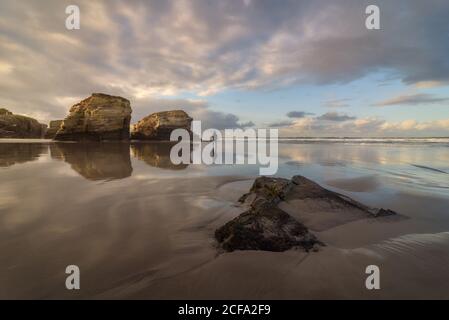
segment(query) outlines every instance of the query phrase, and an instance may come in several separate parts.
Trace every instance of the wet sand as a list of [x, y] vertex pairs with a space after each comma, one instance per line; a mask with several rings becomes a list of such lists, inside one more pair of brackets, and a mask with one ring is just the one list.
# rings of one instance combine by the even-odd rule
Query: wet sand
[[[311, 231], [327, 245], [318, 252], [291, 250], [280, 253], [253, 251], [218, 253], [213, 236], [214, 230], [243, 211], [235, 201], [249, 189], [255, 177], [253, 168], [208, 168], [200, 167], [172, 168], [160, 162], [164, 155], [155, 155], [156, 148], [135, 150], [119, 147], [105, 147], [99, 150], [32, 145], [19, 147], [9, 158], [3, 154], [4, 164], [0, 171], [0, 298], [71, 299], [75, 298], [152, 299], [317, 299], [384, 299], [449, 299], [449, 231], [448, 199], [441, 190], [444, 182], [433, 176], [434, 172], [417, 168], [430, 176], [408, 171], [409, 167], [405, 160], [397, 172], [402, 176], [384, 174], [392, 168], [371, 166], [369, 171], [343, 158], [345, 166], [325, 166], [306, 159], [317, 150], [314, 146], [305, 147], [302, 154], [291, 145], [284, 152], [284, 161], [303, 161], [301, 168], [281, 164], [280, 175], [288, 177], [296, 173], [305, 175], [332, 189], [372, 206], [391, 208], [402, 216], [373, 219], [360, 217], [339, 219], [337, 223], [330, 224], [318, 217], [308, 217]], [[65, 290], [65, 266], [77, 264], [81, 270], [81, 291]], [[365, 289], [365, 267], [372, 264], [379, 265], [381, 272], [381, 290]], [[115, 159], [115, 165], [103, 165], [105, 157]], [[411, 185], [405, 185], [403, 176], [409, 174]], [[313, 155], [328, 165], [327, 157]], [[320, 180], [322, 170], [333, 170]], [[427, 188], [414, 182], [426, 180]], [[295, 211], [295, 203], [283, 204]], [[364, 154], [357, 147], [354, 154]], [[303, 158], [292, 157], [292, 151]], [[373, 189], [372, 178], [377, 182]]]

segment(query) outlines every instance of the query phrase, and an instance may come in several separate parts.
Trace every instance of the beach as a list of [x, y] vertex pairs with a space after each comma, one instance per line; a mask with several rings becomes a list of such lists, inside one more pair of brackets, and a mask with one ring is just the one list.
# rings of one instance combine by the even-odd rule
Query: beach
[[[169, 147], [163, 143], [59, 143], [42, 140], [0, 140], [0, 275], [0, 299], [13, 299], [273, 299], [449, 299], [449, 291], [449, 143], [444, 140], [398, 140], [393, 141], [284, 139], [279, 143], [279, 169], [276, 177], [290, 178], [300, 174], [328, 189], [350, 197], [367, 205], [395, 210], [399, 215], [375, 218], [329, 219], [322, 215], [306, 214], [292, 202], [279, 205], [297, 219], [302, 219], [308, 227], [325, 245], [317, 252], [296, 249], [283, 252], [248, 251], [220, 252], [214, 237], [215, 230], [241, 213], [243, 209], [237, 205], [237, 199], [248, 191], [258, 174], [258, 165], [172, 165], [169, 156]], [[65, 288], [65, 267], [76, 264], [81, 269], [81, 290], [69, 291]], [[380, 269], [381, 290], [367, 290], [365, 285], [367, 265], [377, 265]]]

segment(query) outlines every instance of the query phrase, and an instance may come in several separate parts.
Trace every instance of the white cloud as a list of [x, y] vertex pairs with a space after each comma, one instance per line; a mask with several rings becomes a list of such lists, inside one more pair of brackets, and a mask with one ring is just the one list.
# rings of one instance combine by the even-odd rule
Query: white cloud
[[[93, 92], [102, 92], [122, 96], [132, 101], [135, 120], [142, 114], [143, 101], [156, 101], [161, 98], [180, 96], [184, 93], [195, 96], [209, 96], [227, 89], [252, 90], [271, 89], [294, 83], [320, 84], [350, 82], [377, 70], [391, 70], [396, 77], [406, 83], [426, 87], [448, 83], [449, 78], [448, 43], [446, 33], [449, 2], [440, 0], [432, 0], [432, 6], [420, 0], [378, 1], [382, 11], [383, 32], [369, 32], [364, 26], [364, 3], [357, 0], [337, 1], [314, 1], [286, 0], [281, 4], [276, 1], [211, 1], [207, 0], [99, 1], [77, 0], [81, 13], [81, 29], [72, 31], [65, 30], [65, 1], [3, 0], [0, 4], [0, 105], [16, 113], [39, 116], [42, 121], [63, 118], [71, 104], [70, 97], [87, 97]], [[206, 107], [194, 111], [211, 122], [217, 117], [219, 123], [242, 125], [237, 115], [230, 115], [224, 111]], [[300, 124], [324, 128], [317, 120], [304, 119], [295, 123]], [[348, 126], [339, 123], [332, 126], [336, 132]], [[333, 101], [328, 106], [344, 107], [344, 102]], [[151, 107], [153, 111], [161, 110], [165, 104], [159, 101], [163, 105]], [[360, 124], [354, 128], [376, 128], [371, 122], [371, 127]]]
[[445, 97], [440, 97], [429, 94], [418, 93], [416, 94], [402, 95], [376, 103], [375, 106], [379, 106], [381, 107], [385, 106], [400, 105], [425, 105], [438, 103], [449, 102], [449, 98]]
[[449, 119], [445, 119], [433, 121], [424, 121], [420, 122], [412, 119], [395, 122], [386, 121], [375, 117], [369, 118], [364, 118], [341, 122], [337, 122], [333, 123], [328, 121], [323, 121], [318, 118], [309, 117], [296, 120], [292, 125], [280, 129], [280, 136], [355, 136], [353, 137], [379, 136], [449, 136]]

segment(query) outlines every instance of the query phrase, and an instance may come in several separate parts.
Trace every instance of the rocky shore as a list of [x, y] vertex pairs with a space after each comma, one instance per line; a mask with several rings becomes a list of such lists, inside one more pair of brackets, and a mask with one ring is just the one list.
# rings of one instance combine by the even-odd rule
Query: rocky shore
[[32, 118], [21, 115], [14, 114], [8, 110], [0, 107], [0, 138], [34, 138], [38, 139], [43, 137], [46, 129], [46, 125], [40, 123], [36, 120]]
[[48, 129], [46, 125], [41, 124], [36, 120], [25, 116], [15, 115], [7, 109], [0, 109], [0, 138], [42, 138], [60, 141], [123, 141], [136, 140], [169, 141], [171, 132], [176, 129], [181, 128], [189, 131], [193, 119], [183, 110], [164, 111], [151, 114], [140, 120], [134, 126], [130, 126], [132, 110], [130, 101], [122, 97], [109, 95], [101, 93], [93, 93], [92, 95], [71, 107], [68, 115], [65, 119], [50, 121]]

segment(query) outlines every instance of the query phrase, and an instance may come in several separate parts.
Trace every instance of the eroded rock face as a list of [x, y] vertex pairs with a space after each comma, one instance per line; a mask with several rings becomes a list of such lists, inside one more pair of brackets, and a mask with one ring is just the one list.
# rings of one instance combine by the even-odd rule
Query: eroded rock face
[[192, 119], [187, 113], [181, 110], [174, 110], [172, 111], [167, 111], [154, 113], [146, 117], [141, 120], [131, 128], [131, 139], [136, 140], [154, 140], [169, 141], [171, 132], [175, 129], [179, 128], [188, 130], [190, 133], [190, 128]]
[[80, 141], [91, 140], [95, 141], [110, 140], [129, 140], [130, 121], [132, 112], [129, 101], [125, 98], [98, 93], [94, 93], [89, 97], [71, 107], [69, 115], [64, 120], [54, 139], [65, 141]]
[[8, 110], [0, 107], [0, 138], [42, 138], [45, 132], [46, 126], [40, 123], [36, 120], [32, 118], [20, 115], [14, 114]]
[[44, 139], [53, 139], [56, 135], [57, 132], [60, 128], [63, 122], [63, 120], [53, 120], [55, 121], [50, 121], [48, 129], [47, 129], [44, 137], [46, 138]]
[[284, 251], [294, 247], [300, 247], [309, 250], [319, 243], [317, 239], [305, 226], [294, 219], [289, 215], [275, 206], [252, 208], [243, 213], [220, 228], [216, 230], [215, 236], [221, 246], [225, 251], [248, 250]]
[[[226, 251], [243, 250], [255, 250], [284, 251], [295, 247], [307, 250], [316, 249], [322, 244], [309, 230], [320, 230], [315, 226], [333, 226], [357, 219], [390, 215], [396, 214], [392, 210], [371, 208], [342, 195], [323, 188], [314, 182], [301, 176], [295, 176], [290, 180], [279, 178], [260, 177], [256, 179], [249, 193], [242, 196], [239, 200], [248, 210], [216, 230], [215, 237], [219, 243], [220, 247]], [[313, 215], [318, 216], [316, 220], [310, 219]]]

